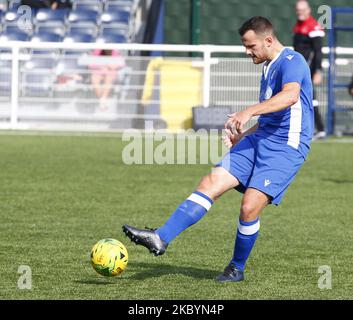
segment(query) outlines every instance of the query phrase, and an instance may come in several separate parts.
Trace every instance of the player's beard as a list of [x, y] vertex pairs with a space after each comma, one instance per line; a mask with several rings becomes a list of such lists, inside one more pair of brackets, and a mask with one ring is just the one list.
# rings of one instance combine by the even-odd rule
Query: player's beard
[[252, 60], [254, 64], [260, 64], [264, 61], [263, 60], [256, 56], [251, 56]]

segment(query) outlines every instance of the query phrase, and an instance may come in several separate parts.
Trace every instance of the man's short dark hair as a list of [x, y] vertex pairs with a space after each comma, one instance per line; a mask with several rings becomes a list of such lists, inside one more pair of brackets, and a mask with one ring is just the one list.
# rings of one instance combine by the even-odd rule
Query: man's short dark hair
[[243, 25], [238, 29], [240, 36], [243, 36], [247, 31], [252, 30], [257, 34], [270, 34], [275, 37], [276, 36], [274, 30], [272, 23], [266, 18], [260, 16], [256, 16], [251, 18], [245, 22], [244, 21]]

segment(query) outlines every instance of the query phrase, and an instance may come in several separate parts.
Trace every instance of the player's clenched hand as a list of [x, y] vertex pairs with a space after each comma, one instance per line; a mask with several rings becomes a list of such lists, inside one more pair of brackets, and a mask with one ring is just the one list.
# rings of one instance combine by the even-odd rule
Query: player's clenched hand
[[239, 134], [243, 133], [243, 128], [246, 123], [251, 119], [252, 115], [248, 110], [242, 110], [244, 111], [237, 112], [230, 115], [228, 115], [228, 119], [225, 125], [226, 129], [229, 129], [234, 135], [234, 130]]
[[225, 136], [222, 137], [223, 142], [228, 149], [229, 147], [229, 149], [239, 141], [242, 137], [242, 135], [234, 134], [228, 129], [225, 129]]

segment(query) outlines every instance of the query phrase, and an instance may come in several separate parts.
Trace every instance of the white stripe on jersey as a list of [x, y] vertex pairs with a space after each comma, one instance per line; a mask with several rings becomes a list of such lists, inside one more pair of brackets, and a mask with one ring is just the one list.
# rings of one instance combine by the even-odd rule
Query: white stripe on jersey
[[275, 58], [268, 63], [266, 62], [263, 67], [263, 72], [264, 78], [266, 81], [268, 73], [272, 64], [279, 58], [281, 54], [286, 48], [285, 46], [284, 48], [282, 48], [280, 52], [277, 54]]
[[287, 144], [295, 148], [296, 149], [298, 149], [300, 142], [300, 138], [302, 119], [302, 107], [300, 99], [299, 100], [299, 101], [290, 107], [290, 113], [291, 111], [290, 118], [290, 125], [288, 135], [288, 139]]

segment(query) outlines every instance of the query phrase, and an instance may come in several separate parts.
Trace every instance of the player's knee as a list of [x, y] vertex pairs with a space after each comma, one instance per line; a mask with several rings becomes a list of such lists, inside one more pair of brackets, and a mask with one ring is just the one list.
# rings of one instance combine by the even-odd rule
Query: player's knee
[[241, 206], [240, 215], [241, 220], [246, 221], [251, 221], [255, 220], [258, 216], [259, 212], [258, 211], [257, 205], [253, 202], [249, 200], [244, 200]]
[[211, 174], [213, 173], [209, 174], [203, 177], [200, 182], [200, 186], [206, 188], [213, 188], [211, 187], [215, 184], [216, 180], [213, 174]]

